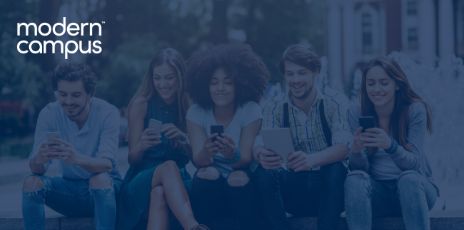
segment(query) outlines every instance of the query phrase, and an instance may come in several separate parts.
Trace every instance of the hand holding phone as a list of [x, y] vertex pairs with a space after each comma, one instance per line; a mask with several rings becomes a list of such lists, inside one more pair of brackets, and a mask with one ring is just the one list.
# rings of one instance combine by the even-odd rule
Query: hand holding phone
[[[213, 125], [211, 126], [210, 127], [210, 135], [218, 134], [216, 135], [221, 136], [224, 132], [224, 126], [222, 125]], [[216, 139], [213, 139], [213, 143], [215, 140]]]
[[148, 126], [149, 128], [154, 130], [157, 133], [155, 134], [160, 134], [162, 129], [162, 122], [158, 120], [154, 119], [150, 119], [149, 122]]
[[362, 132], [363, 132], [367, 129], [376, 127], [376, 122], [374, 117], [372, 116], [361, 116], [359, 119], [359, 123], [362, 128]]

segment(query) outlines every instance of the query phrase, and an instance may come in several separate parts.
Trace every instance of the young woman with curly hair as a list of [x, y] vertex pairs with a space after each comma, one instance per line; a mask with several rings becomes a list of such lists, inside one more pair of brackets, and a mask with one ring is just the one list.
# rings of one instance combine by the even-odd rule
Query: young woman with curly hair
[[[204, 52], [199, 52], [193, 56], [187, 71], [188, 93], [196, 104], [190, 107], [186, 115], [188, 133], [191, 141], [193, 156], [193, 162], [198, 169], [193, 179], [191, 197], [195, 213], [199, 220], [207, 224], [213, 229], [224, 229], [224, 227], [213, 227], [224, 217], [232, 217], [240, 224], [239, 229], [256, 229], [253, 209], [252, 188], [250, 183], [249, 168], [252, 161], [252, 149], [255, 138], [260, 129], [262, 117], [261, 108], [258, 104], [263, 92], [269, 74], [264, 64], [248, 45], [220, 45]], [[217, 125], [223, 127], [218, 129]]]
[[[345, 182], [345, 205], [349, 229], [358, 230], [370, 230], [372, 225], [372, 217], [391, 216], [402, 216], [407, 230], [423, 230], [430, 229], [430, 224], [428, 212], [433, 206], [438, 195], [438, 188], [431, 182], [432, 173], [424, 151], [424, 138], [427, 130], [431, 131], [431, 120], [429, 107], [412, 89], [405, 74], [397, 63], [391, 59], [382, 57], [370, 61], [363, 73], [361, 97], [361, 108], [353, 110], [351, 121], [353, 129], [358, 127], [355, 132], [349, 160], [351, 170]], [[359, 127], [357, 119], [360, 115], [373, 117], [375, 127], [363, 129]]]

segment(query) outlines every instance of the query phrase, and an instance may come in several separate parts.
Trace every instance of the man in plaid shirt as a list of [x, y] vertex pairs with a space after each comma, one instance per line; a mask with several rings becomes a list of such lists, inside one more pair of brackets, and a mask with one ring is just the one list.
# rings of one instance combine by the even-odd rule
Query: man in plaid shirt
[[346, 174], [346, 168], [343, 163], [348, 153], [348, 144], [352, 138], [347, 120], [347, 110], [340, 100], [336, 100], [333, 96], [324, 95], [316, 89], [315, 79], [319, 73], [321, 65], [319, 57], [309, 46], [298, 44], [287, 48], [280, 63], [280, 69], [284, 76], [288, 89], [288, 99], [276, 102], [271, 102], [264, 106], [263, 128], [277, 128], [286, 127], [290, 128], [295, 151], [288, 156], [286, 168], [282, 168], [284, 160], [276, 153], [257, 144], [254, 150], [254, 156], [259, 165], [254, 174], [254, 179], [260, 195], [262, 212], [267, 225], [265, 229], [274, 229], [283, 230], [291, 228], [286, 217], [286, 212], [296, 216], [318, 216], [318, 230], [330, 230], [337, 229], [340, 214], [343, 209], [343, 185]]

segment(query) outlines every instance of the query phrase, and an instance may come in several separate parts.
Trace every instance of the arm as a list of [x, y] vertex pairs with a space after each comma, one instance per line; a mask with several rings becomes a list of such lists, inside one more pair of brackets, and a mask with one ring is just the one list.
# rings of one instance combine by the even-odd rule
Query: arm
[[409, 148], [407, 150], [404, 146], [398, 145], [396, 151], [390, 153], [391, 158], [400, 169], [404, 171], [407, 170], [419, 170], [420, 166], [420, 159], [426, 157], [423, 151], [423, 148], [426, 130], [427, 122], [427, 118], [425, 106], [421, 103], [417, 103], [410, 106], [410, 113], [408, 129], [408, 135], [407, 139]]
[[129, 107], [128, 116], [128, 146], [129, 150], [128, 157], [129, 164], [134, 164], [139, 161], [142, 157], [143, 153], [143, 149], [141, 147], [138, 143], [142, 135], [143, 130], [144, 126], [143, 122], [147, 109], [147, 103], [146, 99], [140, 98], [135, 98], [133, 102]]
[[363, 142], [362, 142], [360, 137], [362, 132], [362, 128], [358, 127], [355, 131], [353, 137], [353, 139], [349, 156], [349, 165], [350, 169], [355, 170], [362, 170], [367, 172], [369, 168], [369, 161], [367, 155], [365, 151]]
[[140, 97], [135, 99], [129, 106], [128, 133], [129, 145], [129, 149], [128, 160], [130, 165], [137, 164], [142, 158], [144, 153], [147, 149], [160, 143], [161, 143], [161, 138], [160, 134], [148, 128], [144, 130], [144, 123], [145, 115], [147, 111], [147, 99]]
[[[111, 111], [109, 111], [106, 117], [103, 122], [101, 135], [100, 136], [100, 140], [97, 152], [94, 157], [82, 156], [78, 164], [79, 165], [86, 170], [94, 173], [107, 172], [111, 171], [115, 167], [116, 163], [116, 155], [118, 150], [119, 142], [120, 122], [120, 118], [119, 111], [113, 107]], [[89, 159], [85, 159], [88, 157]]]
[[100, 127], [95, 127], [95, 129], [101, 129], [97, 150], [95, 155], [83, 154], [76, 149], [73, 145], [60, 139], [55, 139], [50, 142], [53, 143], [58, 147], [52, 147], [52, 148], [62, 160], [69, 164], [77, 165], [89, 172], [96, 173], [108, 172], [112, 170], [115, 165], [115, 156], [118, 150], [119, 132], [119, 125], [120, 119], [118, 110], [113, 107], [108, 109], [108, 112], [102, 121]]
[[212, 158], [214, 153], [207, 151], [209, 150], [204, 146], [210, 144], [210, 143], [205, 132], [201, 126], [187, 119], [187, 126], [188, 134], [190, 141], [192, 149], [193, 156], [192, 161], [196, 167], [200, 168], [201, 167], [205, 167], [210, 165], [214, 162]]
[[51, 159], [47, 156], [48, 150], [45, 143], [46, 141], [46, 135], [47, 131], [53, 129], [51, 121], [53, 118], [48, 106], [41, 110], [37, 120], [34, 138], [34, 143], [32, 152], [29, 161], [29, 166], [32, 173], [41, 175], [46, 172]]
[[249, 124], [243, 128], [241, 133], [240, 140], [239, 148], [240, 150], [240, 160], [232, 165], [232, 168], [237, 169], [242, 168], [245, 166], [249, 165], [253, 159], [253, 147], [255, 140], [256, 136], [257, 136], [260, 129], [262, 120], [260, 119], [255, 121], [254, 121]]

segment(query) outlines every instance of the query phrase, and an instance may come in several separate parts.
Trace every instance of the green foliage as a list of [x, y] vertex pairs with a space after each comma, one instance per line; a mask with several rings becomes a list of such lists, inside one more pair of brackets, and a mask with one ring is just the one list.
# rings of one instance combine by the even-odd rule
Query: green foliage
[[15, 48], [16, 47], [17, 39], [13, 36], [7, 33], [3, 33], [0, 45], [0, 70], [0, 87], [1, 91], [0, 98], [5, 99], [19, 100], [20, 99], [31, 102], [35, 106], [43, 106], [50, 97], [49, 88], [49, 82], [46, 76], [41, 70], [39, 65], [26, 59], [24, 55], [18, 54]]
[[156, 40], [153, 39], [153, 36], [143, 36], [139, 37], [134, 37], [122, 43], [107, 57], [108, 62], [101, 71], [103, 78], [99, 83], [99, 86], [97, 90], [97, 96], [101, 97], [120, 108], [126, 106], [138, 87], [147, 70], [149, 62], [154, 55], [157, 45]]

